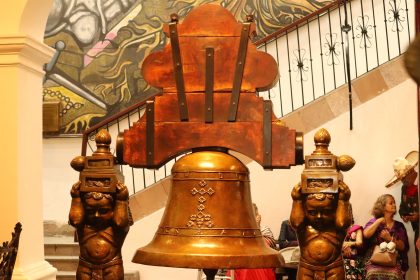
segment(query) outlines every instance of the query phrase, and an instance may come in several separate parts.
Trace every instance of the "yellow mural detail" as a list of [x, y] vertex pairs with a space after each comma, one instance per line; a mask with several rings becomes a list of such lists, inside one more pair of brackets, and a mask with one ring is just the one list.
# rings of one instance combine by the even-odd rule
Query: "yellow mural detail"
[[80, 127], [87, 127], [92, 118], [98, 117], [103, 117], [103, 114], [87, 114], [79, 116], [71, 122], [66, 125], [64, 131], [64, 133], [75, 133], [78, 129]]
[[[98, 117], [102, 117], [107, 113], [103, 110], [101, 110], [96, 106], [90, 103], [90, 102], [62, 86], [52, 86], [50, 87], [44, 87], [43, 92], [43, 101], [59, 101], [61, 104], [61, 110], [60, 115], [62, 119], [62, 124], [65, 128], [63, 133], [78, 133], [83, 130], [89, 127], [93, 118]], [[83, 118], [80, 120], [77, 119], [83, 114]]]

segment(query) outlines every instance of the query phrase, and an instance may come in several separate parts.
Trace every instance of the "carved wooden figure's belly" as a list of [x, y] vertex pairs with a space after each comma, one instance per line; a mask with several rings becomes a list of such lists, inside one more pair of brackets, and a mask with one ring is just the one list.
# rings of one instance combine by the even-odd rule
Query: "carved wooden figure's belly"
[[304, 250], [303, 251], [303, 258], [309, 261], [314, 261], [318, 263], [325, 263], [336, 259], [336, 249], [334, 245], [328, 240], [322, 237], [318, 237], [318, 238], [313, 239], [307, 243]]
[[115, 249], [107, 240], [103, 238], [99, 235], [92, 237], [85, 242], [84, 250], [83, 250], [86, 255], [87, 258], [92, 260], [93, 259], [103, 262], [106, 260], [109, 260], [113, 258], [115, 254]]

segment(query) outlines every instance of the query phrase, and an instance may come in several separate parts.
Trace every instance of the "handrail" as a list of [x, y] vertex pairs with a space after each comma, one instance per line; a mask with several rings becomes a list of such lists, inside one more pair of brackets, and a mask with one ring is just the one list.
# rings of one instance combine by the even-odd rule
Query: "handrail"
[[315, 16], [322, 14], [327, 11], [338, 6], [344, 2], [346, 0], [337, 0], [305, 16], [300, 19], [295, 21], [292, 23], [265, 37], [261, 39], [254, 42], [254, 44], [258, 46], [268, 42], [269, 41], [293, 29], [303, 23], [308, 21]]
[[81, 154], [82, 156], [86, 156], [87, 144], [89, 135], [94, 131], [114, 121], [136, 109], [146, 104], [146, 101], [150, 98], [155, 96], [161, 94], [161, 92], [157, 92], [157, 93], [147, 96], [147, 99], [141, 101], [130, 106], [110, 117], [105, 119], [91, 127], [87, 129], [83, 132], [82, 141], [82, 147]]

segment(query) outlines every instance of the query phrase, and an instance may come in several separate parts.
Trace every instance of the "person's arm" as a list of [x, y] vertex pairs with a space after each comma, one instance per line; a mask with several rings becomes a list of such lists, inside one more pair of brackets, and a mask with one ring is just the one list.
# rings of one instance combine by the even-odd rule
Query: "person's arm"
[[293, 241], [288, 241], [288, 247], [294, 247], [299, 245], [297, 240], [291, 240]]
[[362, 247], [363, 243], [363, 232], [361, 228], [357, 229], [355, 233], [356, 233], [356, 237], [354, 241], [347, 241], [343, 242], [343, 250], [352, 246], [358, 247], [358, 248]]
[[355, 245], [356, 247], [361, 248], [363, 245], [363, 231], [362, 229], [358, 229], [356, 232], [356, 238]]
[[287, 247], [288, 242], [286, 237], [287, 235], [287, 221], [283, 221], [281, 225], [281, 228], [278, 240], [280, 250], [281, 249]]
[[[404, 225], [405, 224], [399, 223], [400, 227], [400, 229], [396, 235], [398, 239], [402, 244], [403, 246], [400, 247], [403, 249], [398, 251], [403, 251], [408, 252], [409, 248], [409, 245], [407, 232]], [[398, 245], [397, 248], [398, 250]]]
[[384, 217], [381, 217], [372, 222], [372, 220], [367, 223], [363, 232], [363, 237], [367, 239], [371, 238], [374, 235], [380, 224], [384, 222]]
[[406, 189], [407, 187], [404, 183], [401, 188], [401, 198], [399, 207], [399, 211], [398, 212], [401, 218], [404, 222], [408, 222], [408, 220], [406, 218], [406, 216], [408, 213], [407, 207], [405, 202], [406, 200]]

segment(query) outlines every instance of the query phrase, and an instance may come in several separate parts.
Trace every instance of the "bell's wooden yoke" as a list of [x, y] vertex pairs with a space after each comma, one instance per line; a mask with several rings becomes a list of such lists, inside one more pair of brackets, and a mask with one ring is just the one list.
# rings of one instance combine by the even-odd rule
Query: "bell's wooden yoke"
[[265, 168], [283, 168], [303, 162], [302, 135], [288, 128], [273, 115], [271, 101], [256, 96], [256, 90], [267, 90], [277, 82], [278, 70], [275, 60], [267, 53], [259, 52], [249, 38], [255, 31], [255, 26], [252, 22], [238, 23], [230, 12], [218, 5], [208, 4], [197, 7], [189, 13], [182, 23], [178, 24], [176, 16], [172, 15], [172, 22], [165, 26], [165, 31], [171, 42], [161, 51], [150, 54], [145, 60], [142, 66], [143, 75], [148, 84], [162, 89], [162, 94], [147, 102], [145, 114], [129, 129], [120, 134], [117, 143], [117, 156], [120, 162], [135, 167], [157, 168], [177, 155], [195, 148], [212, 147], [221, 147], [237, 151], [255, 160]]

